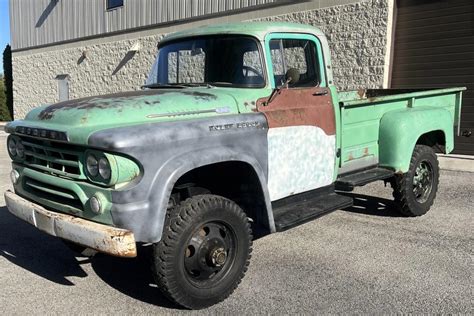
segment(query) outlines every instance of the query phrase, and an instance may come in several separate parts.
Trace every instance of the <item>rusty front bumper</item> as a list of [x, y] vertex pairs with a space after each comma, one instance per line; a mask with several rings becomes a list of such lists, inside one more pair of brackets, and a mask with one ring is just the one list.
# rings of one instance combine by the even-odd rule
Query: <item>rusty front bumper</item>
[[100, 224], [69, 215], [54, 212], [47, 210], [41, 206], [24, 199], [11, 191], [6, 191], [4, 195], [6, 204], [9, 210], [12, 214], [29, 223], [41, 230], [51, 235], [59, 237], [98, 251], [112, 255], [122, 257], [136, 257], [136, 245], [133, 233], [130, 231]]

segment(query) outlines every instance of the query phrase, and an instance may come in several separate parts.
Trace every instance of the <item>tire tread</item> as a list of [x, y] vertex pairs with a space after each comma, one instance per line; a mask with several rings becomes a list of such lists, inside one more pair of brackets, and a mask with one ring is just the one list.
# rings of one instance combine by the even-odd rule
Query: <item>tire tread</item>
[[224, 208], [238, 216], [243, 224], [244, 224], [250, 239], [248, 256], [243, 267], [236, 283], [231, 288], [220, 295], [216, 303], [222, 301], [231, 295], [240, 283], [248, 268], [250, 261], [252, 249], [252, 230], [248, 219], [246, 215], [239, 206], [230, 200], [219, 196], [207, 194], [194, 196], [169, 209], [161, 241], [155, 245], [155, 258], [153, 268], [158, 288], [168, 299], [177, 304], [191, 309], [200, 308], [195, 306], [191, 299], [183, 294], [174, 279], [173, 272], [174, 267], [171, 262], [173, 250], [178, 244], [180, 235], [184, 230], [200, 212], [208, 207], [217, 206]]
[[427, 203], [423, 206], [428, 210], [433, 205], [439, 180], [439, 164], [436, 155], [431, 147], [424, 145], [416, 145], [411, 158], [408, 172], [401, 175], [395, 175], [392, 179], [391, 183], [393, 190], [393, 196], [399, 208], [399, 211], [404, 215], [410, 217], [414, 217], [422, 215], [425, 213], [417, 211], [420, 208], [414, 203], [416, 203], [411, 197], [410, 186], [411, 178], [411, 174], [416, 167], [416, 164], [420, 156], [427, 155], [433, 155], [434, 157], [432, 167], [437, 170], [434, 174], [433, 185], [434, 185], [432, 197], [428, 199]]

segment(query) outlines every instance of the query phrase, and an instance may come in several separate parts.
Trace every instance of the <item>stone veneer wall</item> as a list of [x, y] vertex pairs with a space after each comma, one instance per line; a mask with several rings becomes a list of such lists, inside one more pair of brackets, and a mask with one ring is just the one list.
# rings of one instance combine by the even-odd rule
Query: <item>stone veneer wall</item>
[[[51, 50], [45, 52], [28, 54], [20, 53], [13, 53], [14, 86], [14, 106], [15, 118], [23, 118], [31, 108], [39, 105], [58, 101], [58, 84], [54, 77], [61, 74], [69, 74], [69, 90], [70, 98], [78, 98], [86, 96], [138, 89], [144, 83], [156, 54], [156, 45], [164, 34], [157, 35], [74, 48]], [[314, 25], [320, 27], [327, 35], [332, 53], [332, 60], [335, 84], [341, 90], [348, 90], [363, 87], [379, 88], [383, 86], [386, 67], [386, 55], [390, 18], [389, 0], [366, 0], [360, 2], [313, 10], [291, 13], [259, 19], [270, 21], [288, 21]], [[133, 56], [127, 56], [127, 52], [138, 40], [142, 49]], [[87, 50], [87, 58], [81, 61], [81, 53]], [[121, 67], [121, 60], [133, 57]]]

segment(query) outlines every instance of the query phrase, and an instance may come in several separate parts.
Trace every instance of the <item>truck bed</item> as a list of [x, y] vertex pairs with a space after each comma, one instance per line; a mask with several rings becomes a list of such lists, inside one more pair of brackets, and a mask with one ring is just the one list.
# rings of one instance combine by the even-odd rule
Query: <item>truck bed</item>
[[[460, 86], [459, 88], [437, 89], [363, 89], [338, 93], [341, 119], [341, 156], [339, 174], [351, 173], [366, 168], [384, 166], [380, 159], [380, 143], [386, 140], [380, 139], [382, 118], [392, 115], [398, 115], [402, 112], [410, 116], [420, 111], [429, 112], [434, 109], [444, 109], [450, 113], [454, 125], [459, 130], [462, 91], [466, 89]], [[399, 173], [405, 170], [397, 170], [396, 166], [384, 165]], [[406, 135], [410, 134], [410, 126], [406, 126]], [[419, 124], [426, 124], [425, 120]], [[407, 148], [408, 152], [413, 148]]]

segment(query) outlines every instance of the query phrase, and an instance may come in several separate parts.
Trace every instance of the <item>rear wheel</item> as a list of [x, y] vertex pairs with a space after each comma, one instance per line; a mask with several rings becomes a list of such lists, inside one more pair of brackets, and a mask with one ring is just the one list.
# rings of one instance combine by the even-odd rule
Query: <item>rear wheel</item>
[[154, 273], [159, 289], [170, 299], [176, 303], [190, 309], [198, 309], [208, 307], [225, 299], [235, 290], [246, 272], [249, 262], [252, 244], [252, 236], [249, 220], [241, 208], [233, 202], [223, 197], [211, 195], [199, 195], [190, 198], [169, 210], [167, 223], [161, 241], [154, 246]]
[[397, 175], [392, 179], [391, 183], [394, 190], [393, 195], [402, 214], [409, 216], [420, 216], [428, 212], [434, 201], [437, 192], [439, 181], [439, 166], [436, 154], [431, 147], [424, 145], [416, 145], [411, 159], [408, 172], [402, 175]]

